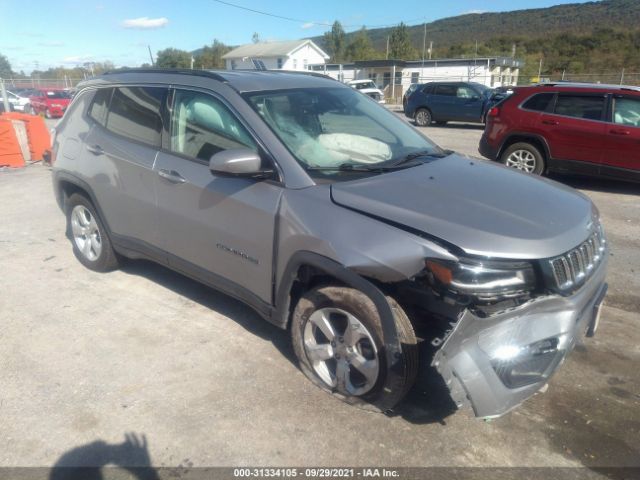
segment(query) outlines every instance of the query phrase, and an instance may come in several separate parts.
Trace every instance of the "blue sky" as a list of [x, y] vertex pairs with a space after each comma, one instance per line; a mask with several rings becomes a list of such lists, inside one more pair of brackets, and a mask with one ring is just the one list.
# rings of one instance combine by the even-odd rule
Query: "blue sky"
[[210, 0], [31, 0], [26, 6], [24, 0], [0, 0], [2, 23], [0, 30], [0, 53], [8, 57], [14, 70], [30, 72], [37, 64], [41, 69], [59, 65], [73, 66], [88, 61], [112, 61], [117, 66], [138, 66], [149, 59], [147, 45], [151, 46], [153, 53], [169, 46], [189, 50], [211, 43], [214, 38], [233, 45], [251, 42], [252, 33], [258, 32], [263, 40], [284, 40], [319, 35], [328, 29], [323, 23], [328, 24], [338, 18], [350, 31], [363, 26], [393, 25], [403, 20], [410, 25], [471, 12], [505, 11], [549, 6], [564, 3], [579, 3], [585, 0], [469, 0], [447, 1], [404, 0], [399, 7], [389, 8], [389, 0], [341, 0], [290, 0], [270, 1], [248, 0], [227, 0], [231, 3], [292, 18], [296, 21], [289, 21], [248, 12]]

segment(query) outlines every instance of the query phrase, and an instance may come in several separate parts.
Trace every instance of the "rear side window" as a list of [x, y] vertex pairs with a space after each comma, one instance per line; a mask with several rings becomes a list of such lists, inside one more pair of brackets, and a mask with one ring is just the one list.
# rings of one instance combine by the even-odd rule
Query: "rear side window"
[[560, 94], [557, 99], [554, 113], [566, 116], [592, 120], [601, 120], [605, 104], [605, 100], [604, 96], [592, 96], [566, 95]]
[[121, 136], [159, 148], [161, 144], [161, 132], [162, 128], [161, 107], [167, 93], [167, 89], [159, 87], [121, 87], [114, 90], [106, 123], [107, 129]]
[[453, 85], [437, 85], [435, 89], [435, 95], [449, 96], [453, 96], [453, 97], [457, 96], [457, 90], [458, 90], [457, 86]]
[[554, 97], [554, 93], [539, 93], [531, 97], [523, 103], [522, 108], [524, 109], [536, 111], [546, 111]]
[[91, 104], [87, 112], [90, 118], [91, 118], [99, 124], [105, 127], [109, 102], [113, 89], [109, 88], [103, 88], [96, 91]]

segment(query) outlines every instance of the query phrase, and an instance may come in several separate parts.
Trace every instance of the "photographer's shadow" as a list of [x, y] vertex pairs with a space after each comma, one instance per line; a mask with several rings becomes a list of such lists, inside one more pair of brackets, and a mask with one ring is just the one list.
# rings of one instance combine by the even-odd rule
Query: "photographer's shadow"
[[[129, 473], [134, 477], [140, 480], [160, 480], [158, 473], [151, 465], [147, 441], [144, 435], [138, 436], [132, 433], [125, 435], [125, 442], [118, 444], [109, 444], [100, 440], [75, 448], [63, 454], [52, 468], [48, 480], [101, 480], [106, 477], [103, 473], [104, 468], [113, 468], [117, 467]], [[110, 474], [108, 478], [114, 478]]]

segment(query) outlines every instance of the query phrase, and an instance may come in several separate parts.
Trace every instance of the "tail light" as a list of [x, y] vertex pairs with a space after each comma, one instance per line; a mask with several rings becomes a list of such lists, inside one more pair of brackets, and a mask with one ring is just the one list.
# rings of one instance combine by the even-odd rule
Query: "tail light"
[[500, 111], [499, 107], [493, 107], [488, 111], [487, 116], [490, 117], [498, 117], [500, 112]]

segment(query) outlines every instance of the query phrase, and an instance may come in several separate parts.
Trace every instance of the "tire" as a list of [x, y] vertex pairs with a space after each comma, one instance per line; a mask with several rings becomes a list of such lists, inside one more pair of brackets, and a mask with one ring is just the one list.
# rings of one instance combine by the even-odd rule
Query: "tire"
[[426, 108], [419, 108], [415, 113], [414, 117], [415, 125], [422, 127], [427, 127], [431, 125], [432, 121], [432, 116], [430, 111]]
[[111, 241], [105, 228], [93, 205], [87, 198], [80, 194], [72, 194], [66, 203], [67, 223], [67, 235], [72, 241], [74, 256], [86, 267], [97, 272], [106, 272], [116, 269], [120, 263], [119, 258], [113, 249]]
[[503, 153], [500, 160], [504, 165], [513, 168], [529, 173], [537, 175], [542, 175], [545, 170], [545, 160], [543, 155], [537, 147], [527, 142], [518, 142], [508, 147]]
[[50, 110], [47, 108], [45, 111], [45, 116], [47, 119], [51, 119], [52, 117]]
[[33, 109], [31, 105], [32, 104], [28, 104], [24, 106], [24, 113], [27, 114], [31, 114], [33, 113]]
[[373, 301], [361, 291], [349, 287], [323, 286], [312, 289], [301, 297], [294, 310], [291, 328], [293, 346], [301, 370], [315, 385], [345, 402], [365, 409], [377, 411], [388, 411], [402, 399], [414, 383], [418, 369], [418, 351], [416, 338], [410, 321], [403, 309], [392, 298], [386, 297], [394, 315], [395, 326], [402, 348], [399, 368], [390, 376], [384, 347], [381, 321]]

